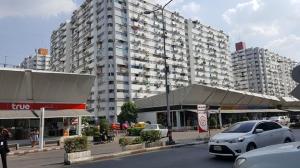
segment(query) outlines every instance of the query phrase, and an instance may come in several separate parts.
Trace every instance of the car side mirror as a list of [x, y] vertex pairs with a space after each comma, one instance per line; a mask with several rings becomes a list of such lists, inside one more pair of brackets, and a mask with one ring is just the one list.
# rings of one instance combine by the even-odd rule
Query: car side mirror
[[264, 130], [262, 129], [256, 129], [255, 132], [257, 134], [264, 132]]

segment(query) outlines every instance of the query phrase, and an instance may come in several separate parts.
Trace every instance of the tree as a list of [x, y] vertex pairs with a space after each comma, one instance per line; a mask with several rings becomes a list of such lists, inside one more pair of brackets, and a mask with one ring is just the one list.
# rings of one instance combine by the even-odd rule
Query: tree
[[125, 121], [132, 122], [134, 122], [134, 124], [137, 120], [137, 111], [138, 111], [136, 106], [133, 102], [129, 101], [129, 102], [124, 103], [121, 108], [121, 112], [119, 116], [118, 117], [118, 121], [121, 123], [125, 123]]

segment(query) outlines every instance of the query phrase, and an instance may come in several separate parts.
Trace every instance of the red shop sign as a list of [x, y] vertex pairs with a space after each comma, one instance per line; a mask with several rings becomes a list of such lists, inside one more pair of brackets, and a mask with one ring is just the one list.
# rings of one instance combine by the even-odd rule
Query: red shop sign
[[71, 104], [53, 103], [0, 103], [0, 110], [39, 110], [42, 108], [53, 110], [57, 110], [74, 109], [86, 109], [86, 104], [82, 103], [83, 104]]

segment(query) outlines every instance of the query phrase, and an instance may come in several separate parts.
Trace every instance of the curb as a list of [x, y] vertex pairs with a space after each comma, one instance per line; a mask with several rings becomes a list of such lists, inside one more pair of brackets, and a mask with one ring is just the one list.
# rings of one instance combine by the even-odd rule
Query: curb
[[40, 149], [37, 149], [23, 150], [9, 152], [7, 155], [10, 156], [18, 155], [22, 155], [30, 153], [42, 152], [46, 151], [59, 150], [64, 148], [62, 147], [58, 147], [58, 146], [56, 147], [49, 147], [42, 149], [44, 150]]
[[96, 155], [92, 156], [92, 160], [103, 160], [116, 158], [120, 157], [133, 155], [137, 154], [150, 152], [162, 150], [166, 149], [177, 148], [188, 146], [191, 146], [201, 144], [207, 143], [207, 141], [198, 141], [200, 142], [195, 142], [183, 144], [179, 144], [167, 146], [156, 147], [140, 149], [136, 150], [125, 151], [123, 152], [108, 154], [104, 154]]

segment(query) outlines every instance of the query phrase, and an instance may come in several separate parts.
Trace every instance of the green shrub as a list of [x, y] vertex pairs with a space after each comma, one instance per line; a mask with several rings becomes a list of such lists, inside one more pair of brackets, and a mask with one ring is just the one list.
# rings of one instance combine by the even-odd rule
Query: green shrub
[[99, 123], [100, 127], [100, 131], [103, 132], [105, 132], [109, 130], [109, 124], [107, 120], [105, 119], [101, 119]]
[[217, 119], [214, 117], [210, 117], [209, 120], [209, 127], [212, 128], [216, 128], [217, 126]]
[[64, 143], [64, 148], [66, 152], [67, 153], [80, 152], [89, 150], [88, 149], [88, 144], [87, 137], [85, 136], [81, 136], [83, 137], [78, 137], [70, 138], [66, 139]]
[[141, 133], [141, 137], [144, 142], [149, 143], [154, 142], [161, 139], [161, 135], [159, 131], [155, 130], [150, 130], [152, 131], [142, 131]]
[[143, 139], [140, 137], [136, 137], [136, 138], [132, 140], [132, 144], [139, 144], [143, 143]]
[[94, 136], [95, 130], [94, 132], [95, 128], [96, 127], [88, 127], [84, 128], [84, 129], [82, 133], [82, 135], [87, 136]]
[[139, 137], [132, 139], [134, 138], [123, 137], [119, 139], [119, 142], [120, 146], [124, 146], [129, 145], [139, 144], [143, 143], [143, 141], [141, 137]]
[[125, 146], [130, 144], [130, 139], [125, 137], [123, 137], [119, 139], [119, 142], [120, 146]]
[[128, 131], [128, 135], [131, 136], [140, 136], [140, 134], [143, 129], [144, 128], [130, 128], [126, 131]]

